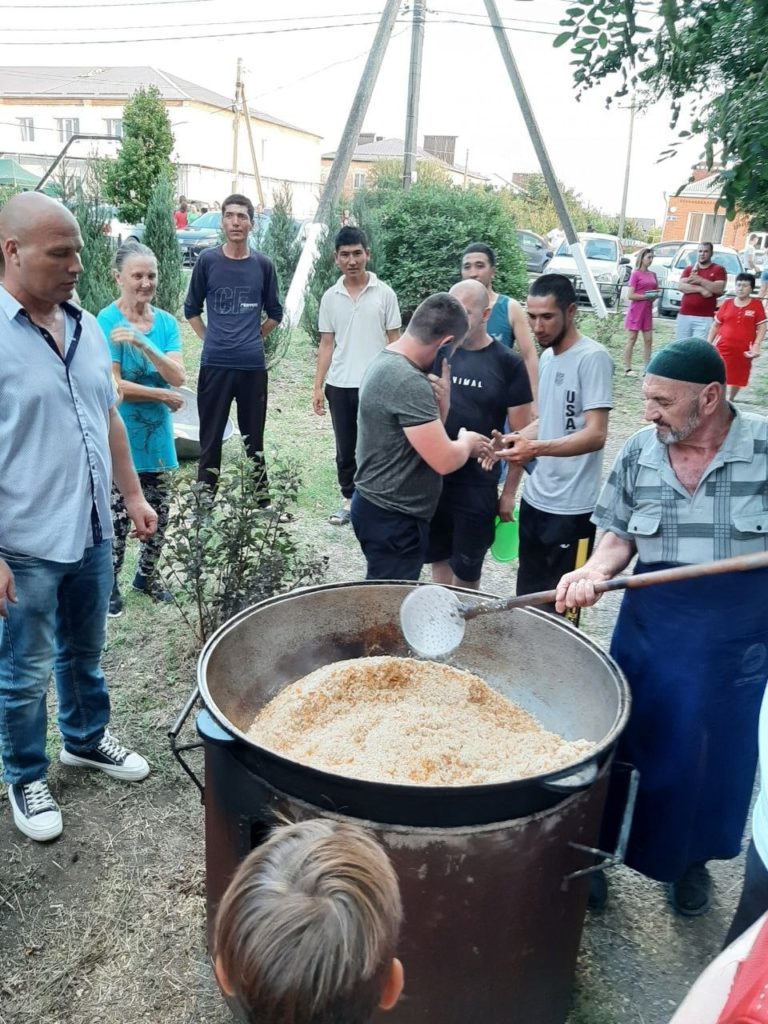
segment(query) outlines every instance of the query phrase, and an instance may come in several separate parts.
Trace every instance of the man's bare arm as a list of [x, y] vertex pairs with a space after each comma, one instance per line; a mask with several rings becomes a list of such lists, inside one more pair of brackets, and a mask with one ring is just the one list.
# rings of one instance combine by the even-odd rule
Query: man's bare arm
[[188, 318], [188, 322], [195, 334], [199, 337], [201, 341], [205, 341], [206, 326], [201, 316], [200, 315]]
[[606, 531], [601, 538], [595, 550], [584, 566], [564, 575], [558, 583], [556, 597], [556, 610], [561, 613], [569, 608], [592, 606], [601, 596], [594, 591], [595, 582], [611, 579], [628, 566], [636, 551], [634, 542], [620, 537], [610, 531]]

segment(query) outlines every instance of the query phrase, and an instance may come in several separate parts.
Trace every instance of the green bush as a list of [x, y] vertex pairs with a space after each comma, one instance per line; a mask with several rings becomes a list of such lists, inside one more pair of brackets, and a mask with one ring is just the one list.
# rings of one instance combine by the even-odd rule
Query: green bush
[[259, 500], [265, 497], [260, 475], [243, 450], [238, 457], [222, 466], [217, 493], [181, 472], [172, 476], [170, 515], [159, 573], [174, 598], [175, 606], [192, 633], [197, 645], [203, 644], [216, 628], [242, 609], [281, 592], [323, 580], [328, 558], [319, 558], [301, 548], [285, 519], [287, 510], [295, 504], [300, 480], [297, 465], [279, 462], [270, 464], [270, 510], [259, 509]]
[[272, 210], [268, 228], [261, 249], [271, 259], [277, 274], [279, 294], [284, 298], [292, 280], [301, 251], [301, 243], [297, 236], [297, 224], [293, 217], [292, 194], [289, 184], [283, 183], [273, 194]]
[[306, 332], [315, 348], [319, 347], [320, 337], [318, 322], [320, 302], [325, 291], [339, 279], [339, 271], [334, 262], [335, 252], [334, 239], [338, 229], [336, 217], [332, 226], [323, 231], [320, 237], [317, 256], [304, 293], [304, 307], [301, 319], [301, 326]]
[[94, 315], [113, 302], [117, 295], [117, 288], [112, 271], [114, 255], [114, 245], [106, 230], [104, 206], [96, 194], [87, 194], [81, 187], [77, 194], [72, 211], [79, 225], [83, 246], [80, 256], [83, 267], [78, 279], [77, 292], [81, 306]]
[[381, 234], [377, 259], [377, 273], [396, 291], [405, 322], [421, 301], [434, 292], [448, 290], [460, 277], [461, 256], [466, 244], [483, 241], [494, 249], [498, 261], [494, 289], [519, 299], [525, 296], [528, 284], [525, 260], [518, 244], [514, 225], [498, 195], [476, 189], [463, 190], [449, 185], [435, 183], [417, 184], [407, 191], [390, 192], [380, 214]]
[[158, 266], [158, 283], [155, 305], [175, 316], [178, 314], [185, 282], [182, 266], [182, 257], [178, 242], [173, 214], [174, 210], [174, 193], [170, 175], [162, 174], [156, 182], [152, 190], [147, 211], [143, 241], [155, 254]]

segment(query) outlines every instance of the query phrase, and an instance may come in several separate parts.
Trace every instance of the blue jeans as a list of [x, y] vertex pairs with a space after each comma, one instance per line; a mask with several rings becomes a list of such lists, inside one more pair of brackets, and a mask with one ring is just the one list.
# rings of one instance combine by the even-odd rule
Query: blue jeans
[[0, 551], [0, 556], [8, 563], [16, 578], [17, 604], [8, 604], [8, 619], [0, 619], [0, 746], [4, 767], [4, 780], [9, 784], [24, 784], [45, 778], [49, 761], [46, 752], [47, 717], [46, 696], [50, 675], [54, 669], [58, 698], [58, 723], [67, 750], [79, 755], [99, 744], [109, 720], [109, 696], [100, 663], [105, 639], [107, 609], [113, 582], [111, 538], [87, 549], [80, 562], [61, 563]]

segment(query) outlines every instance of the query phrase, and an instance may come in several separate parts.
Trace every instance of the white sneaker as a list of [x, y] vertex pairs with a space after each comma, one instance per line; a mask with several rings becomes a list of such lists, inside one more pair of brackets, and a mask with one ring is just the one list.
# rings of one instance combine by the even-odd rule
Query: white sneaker
[[23, 834], [36, 841], [49, 841], [59, 836], [63, 830], [63, 823], [60, 809], [50, 792], [45, 779], [26, 784], [9, 785], [8, 790], [15, 825]]
[[102, 771], [112, 777], [125, 781], [138, 781], [143, 779], [150, 773], [149, 764], [142, 756], [123, 747], [106, 729], [104, 735], [96, 748], [78, 756], [63, 747], [60, 753], [60, 760], [64, 765], [94, 768]]

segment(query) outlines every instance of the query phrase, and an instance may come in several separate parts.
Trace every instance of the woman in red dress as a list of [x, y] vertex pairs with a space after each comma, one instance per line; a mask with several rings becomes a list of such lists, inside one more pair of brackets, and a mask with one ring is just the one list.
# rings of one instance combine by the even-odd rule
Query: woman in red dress
[[755, 287], [755, 275], [742, 273], [736, 276], [736, 294], [734, 298], [725, 300], [717, 311], [708, 339], [719, 351], [725, 363], [729, 400], [734, 400], [740, 389], [748, 384], [753, 359], [759, 356], [766, 329], [766, 314], [762, 303], [751, 294]]

